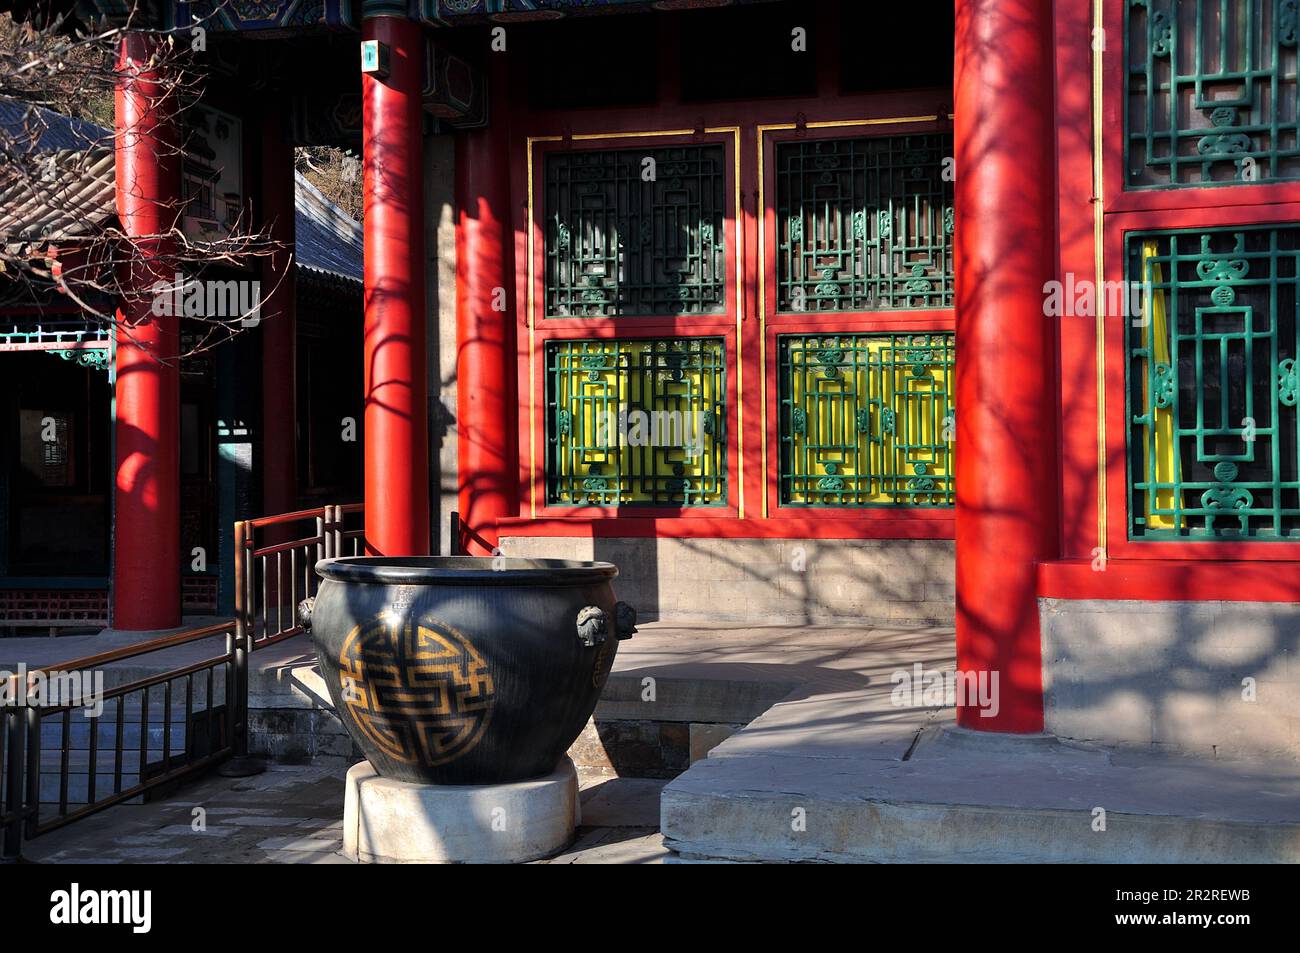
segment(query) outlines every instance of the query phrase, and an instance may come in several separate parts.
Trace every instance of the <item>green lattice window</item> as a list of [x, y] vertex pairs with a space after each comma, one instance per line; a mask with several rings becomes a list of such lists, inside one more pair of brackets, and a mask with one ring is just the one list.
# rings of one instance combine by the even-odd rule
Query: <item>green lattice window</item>
[[846, 334], [779, 337], [780, 490], [782, 504], [810, 506], [952, 505], [954, 499], [950, 441], [954, 427], [952, 396], [954, 339], [951, 333], [924, 334]]
[[546, 343], [547, 396], [547, 499], [550, 504], [702, 506], [726, 504], [726, 366], [724, 342], [716, 337], [660, 340], [565, 340]]
[[1297, 354], [1297, 278], [1300, 265], [1300, 226], [1147, 233], [1128, 236], [1127, 263], [1129, 279], [1145, 283], [1142, 309], [1127, 321], [1127, 405], [1130, 424], [1128, 456], [1131, 536], [1143, 539], [1300, 539], [1300, 474], [1297, 451]]
[[703, 314], [722, 312], [725, 304], [725, 258], [724, 225], [725, 164], [722, 146], [708, 145], [671, 148], [552, 153], [545, 160], [545, 299], [547, 316], [605, 317]]
[[952, 136], [947, 134], [781, 142], [776, 148], [778, 310], [786, 312], [947, 308], [952, 306], [953, 193], [951, 168]]
[[1127, 67], [1125, 96], [1126, 182], [1129, 188], [1210, 185], [1232, 182], [1286, 180], [1300, 178], [1300, 104], [1297, 97], [1297, 43], [1300, 26], [1300, 0], [1127, 0], [1125, 42]]

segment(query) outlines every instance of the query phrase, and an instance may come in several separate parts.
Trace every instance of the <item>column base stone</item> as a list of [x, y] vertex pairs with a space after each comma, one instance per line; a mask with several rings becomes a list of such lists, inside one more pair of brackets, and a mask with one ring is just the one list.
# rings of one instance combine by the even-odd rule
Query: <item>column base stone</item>
[[414, 784], [380, 777], [367, 760], [354, 765], [347, 773], [344, 816], [344, 855], [360, 863], [522, 863], [556, 854], [572, 841], [579, 818], [578, 779], [572, 760], [565, 756], [551, 774], [520, 782], [489, 785], [450, 785]]

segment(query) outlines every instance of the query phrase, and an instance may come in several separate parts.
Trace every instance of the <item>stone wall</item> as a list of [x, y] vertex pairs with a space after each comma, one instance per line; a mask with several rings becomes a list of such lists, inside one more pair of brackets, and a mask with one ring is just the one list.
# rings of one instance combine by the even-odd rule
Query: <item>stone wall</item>
[[288, 664], [250, 670], [248, 712], [249, 752], [283, 763], [327, 764], [344, 768], [356, 762], [361, 756], [336, 714], [325, 684], [313, 659]]
[[[642, 698], [642, 677], [615, 673], [609, 680], [594, 714], [567, 753], [583, 774], [669, 778], [677, 775], [796, 687], [794, 681], [681, 678], [658, 678], [659, 699], [650, 706]], [[250, 671], [249, 720], [249, 751], [277, 762], [346, 768], [363, 758], [337, 715], [315, 661], [304, 660]]]
[[513, 536], [500, 539], [505, 555], [613, 561], [621, 571], [615, 586], [619, 598], [635, 606], [641, 618], [680, 621], [746, 621], [773, 624], [803, 624], [857, 622], [921, 622], [950, 624], [954, 617], [954, 552], [952, 540], [826, 540], [609, 538]]
[[1300, 661], [1296, 656], [1300, 635], [1300, 605], [1250, 602], [1162, 602], [1040, 599], [1044, 661], [1046, 730], [1059, 736], [1110, 744], [1151, 746], [1202, 757], [1229, 758], [1261, 756], [1300, 759]]
[[427, 371], [429, 398], [431, 509], [434, 552], [445, 554], [451, 553], [450, 516], [457, 508], [457, 363], [455, 271], [456, 267], [454, 184], [455, 176], [454, 143], [452, 135], [425, 136], [425, 253], [426, 257]]

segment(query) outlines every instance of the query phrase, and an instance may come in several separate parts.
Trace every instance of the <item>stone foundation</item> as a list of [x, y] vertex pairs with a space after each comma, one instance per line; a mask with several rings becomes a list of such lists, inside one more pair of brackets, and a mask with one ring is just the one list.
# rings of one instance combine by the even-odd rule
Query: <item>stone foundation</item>
[[1152, 746], [1178, 753], [1210, 758], [1277, 757], [1300, 760], [1300, 605], [1277, 603], [1241, 602], [1162, 602], [1040, 599], [1044, 661], [1046, 730], [1060, 737], [1120, 745]]
[[499, 543], [505, 556], [613, 561], [621, 570], [615, 586], [619, 598], [633, 605], [643, 620], [752, 622], [756, 624], [892, 623], [905, 622], [951, 624], [955, 614], [954, 543], [950, 540], [829, 540], [612, 538], [503, 536]]
[[[658, 676], [655, 703], [643, 700], [643, 675], [614, 673], [607, 682], [594, 715], [567, 754], [584, 773], [628, 777], [673, 778], [734, 732], [791, 692], [798, 685], [798, 678], [782, 679], [765, 676], [721, 678]], [[313, 658], [304, 654], [294, 656], [291, 662], [256, 668], [250, 673], [249, 751], [277, 762], [346, 768], [363, 759], [336, 713]], [[178, 727], [173, 738], [184, 736]]]
[[290, 664], [252, 669], [249, 678], [249, 752], [283, 763], [349, 766], [362, 757], [336, 713], [324, 682], [317, 670], [314, 659], [307, 657]]
[[566, 753], [584, 773], [622, 777], [671, 778], [680, 774], [745, 725], [736, 723], [685, 723], [649, 720], [600, 720], [593, 718]]

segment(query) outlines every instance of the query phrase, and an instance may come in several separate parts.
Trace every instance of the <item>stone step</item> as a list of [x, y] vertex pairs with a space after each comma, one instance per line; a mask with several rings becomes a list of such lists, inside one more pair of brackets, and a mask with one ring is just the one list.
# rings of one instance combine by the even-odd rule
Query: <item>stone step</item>
[[[117, 738], [117, 725], [114, 719], [84, 719], [74, 714], [68, 725], [67, 747], [71, 750], [89, 749], [92, 732], [97, 738], [99, 750], [114, 748]], [[41, 721], [41, 741], [43, 750], [60, 749], [64, 746], [62, 719]], [[138, 719], [126, 719], [122, 726], [121, 742], [126, 749], [139, 749], [142, 727]], [[151, 716], [145, 733], [150, 746], [162, 747], [167, 729], [160, 710], [156, 718]], [[187, 729], [183, 712], [173, 712], [170, 724], [171, 748], [183, 747]], [[198, 735], [202, 734], [205, 725], [201, 719], [196, 726]], [[220, 723], [220, 719], [214, 716], [213, 720], [214, 732]]]
[[660, 819], [666, 846], [688, 862], [1069, 863], [1300, 863], [1300, 766], [1293, 762], [1250, 763], [1176, 758], [1150, 750], [1095, 749], [1044, 736], [998, 735], [924, 723], [922, 710], [891, 708], [888, 687], [783, 703], [726, 741], [663, 789]]
[[[86, 775], [89, 771], [91, 762], [90, 751], [83, 749], [67, 751], [68, 770], [70, 774]], [[58, 749], [45, 749], [41, 751], [40, 766], [42, 776], [56, 774], [61, 769], [64, 753]], [[117, 761], [117, 754], [112, 749], [96, 751], [94, 763], [99, 771], [112, 771]], [[121, 753], [121, 763], [124, 771], [138, 772], [141, 756], [138, 748], [126, 748]], [[160, 745], [148, 747], [144, 761], [146, 765], [161, 764], [164, 759], [164, 748]], [[186, 756], [185, 747], [172, 745], [169, 755], [175, 760]]]

